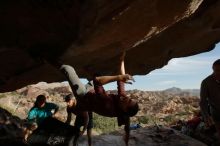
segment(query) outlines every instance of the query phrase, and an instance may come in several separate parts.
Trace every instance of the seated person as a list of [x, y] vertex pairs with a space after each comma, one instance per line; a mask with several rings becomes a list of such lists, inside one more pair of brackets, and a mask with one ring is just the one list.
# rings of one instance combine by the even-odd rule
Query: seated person
[[55, 117], [56, 114], [59, 108], [56, 104], [52, 103], [46, 102], [46, 97], [44, 95], [41, 95], [37, 96], [37, 97], [33, 107], [29, 111], [27, 119], [30, 124], [27, 129], [26, 131], [25, 140], [27, 140], [27, 138], [32, 132], [34, 130], [40, 125], [45, 118], [50, 117]]
[[[75, 110], [80, 111], [89, 111], [94, 112], [103, 116], [112, 117], [117, 117], [118, 119], [118, 126], [125, 125], [124, 129], [126, 133], [125, 137], [125, 141], [126, 145], [128, 145], [129, 135], [130, 127], [129, 129], [130, 121], [130, 117], [135, 116], [139, 109], [137, 101], [135, 101], [131, 99], [127, 96], [126, 95], [124, 87], [124, 83], [130, 81], [128, 80], [133, 80], [133, 77], [128, 74], [125, 74], [124, 63], [123, 59], [122, 61], [121, 59], [120, 68], [120, 75], [112, 76], [106, 76], [94, 77], [93, 81], [89, 82], [86, 86], [80, 80], [73, 67], [72, 67], [68, 65], [62, 65], [60, 69], [65, 75], [72, 89], [73, 93], [76, 98], [75, 100], [76, 100]], [[113, 81], [117, 81], [118, 89], [118, 94], [107, 94], [102, 86]]]
[[[93, 119], [92, 112], [82, 111], [78, 111], [76, 108], [76, 102], [75, 97], [71, 94], [68, 95], [64, 97], [65, 101], [67, 104], [67, 114], [68, 114], [67, 118], [66, 123], [70, 124], [72, 116], [71, 116], [73, 112], [76, 116], [75, 123], [74, 122], [75, 129], [77, 132], [76, 136], [75, 134], [73, 145], [75, 146], [77, 145], [77, 141], [78, 137], [83, 135], [83, 133], [87, 130], [88, 141], [88, 145], [90, 146], [92, 145], [91, 140], [91, 134], [93, 126]], [[83, 129], [81, 132], [80, 129], [83, 125]]]

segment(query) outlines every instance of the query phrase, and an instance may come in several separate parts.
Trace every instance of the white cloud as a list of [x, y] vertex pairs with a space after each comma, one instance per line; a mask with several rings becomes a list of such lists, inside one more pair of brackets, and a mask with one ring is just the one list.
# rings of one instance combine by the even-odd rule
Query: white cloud
[[211, 69], [211, 66], [213, 61], [209, 59], [205, 58], [206, 59], [192, 57], [189, 57], [185, 58], [176, 58], [169, 61], [168, 65], [164, 66], [163, 68], [152, 71], [149, 75], [153, 76], [154, 75], [163, 75], [167, 76], [172, 75], [194, 75], [203, 70], [209, 71], [210, 73]]
[[156, 83], [159, 85], [171, 85], [176, 83], [178, 81], [174, 80], [166, 80], [168, 81], [163, 81]]
[[211, 61], [209, 60], [196, 59], [188, 58], [177, 58], [170, 60], [168, 64], [169, 65], [164, 66], [162, 69], [162, 70], [169, 71], [184, 71], [195, 70], [203, 68], [211, 64]]

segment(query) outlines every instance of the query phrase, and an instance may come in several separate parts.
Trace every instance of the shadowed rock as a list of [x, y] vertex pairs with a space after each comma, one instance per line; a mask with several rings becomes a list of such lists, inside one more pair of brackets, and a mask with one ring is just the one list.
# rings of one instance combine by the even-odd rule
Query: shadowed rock
[[[131, 136], [129, 142], [129, 146], [180, 146], [184, 145], [191, 146], [207, 146], [200, 142], [171, 129], [162, 127], [159, 128], [155, 127], [147, 127], [145, 128], [141, 128], [137, 130], [131, 130]], [[28, 138], [28, 145], [33, 146], [37, 146], [41, 145], [42, 146], [71, 146], [72, 139], [74, 135], [74, 127], [66, 124], [57, 120], [52, 118], [48, 118], [43, 122], [41, 126], [38, 127]], [[22, 131], [23, 121], [17, 117], [13, 116], [6, 110], [0, 108], [0, 120], [1, 124], [0, 131], [0, 146], [25, 146], [26, 144], [22, 142]], [[101, 135], [93, 136], [93, 145], [96, 146], [124, 146], [123, 135], [124, 131], [114, 132], [115, 133]], [[85, 135], [79, 139], [79, 146], [87, 145], [87, 139]]]
[[[187, 136], [183, 135], [176, 131], [172, 130], [168, 128], [162, 127], [161, 127], [159, 131], [156, 127], [150, 127], [146, 128], [139, 128], [141, 129], [131, 131], [131, 136], [129, 142], [129, 146], [206, 146], [206, 144], [204, 144]], [[93, 145], [96, 146], [104, 146], [102, 145], [109, 146], [125, 146], [122, 134], [108, 134], [104, 135], [94, 136], [93, 141]], [[84, 137], [79, 140], [79, 146], [83, 146], [87, 144], [86, 138]]]
[[0, 92], [15, 90], [29, 84], [36, 83], [40, 81], [52, 82], [66, 80], [57, 70], [47, 63], [47, 59], [60, 60], [75, 67], [80, 77], [89, 77], [87, 71], [110, 75], [116, 73], [119, 55], [124, 49], [127, 52], [125, 60], [126, 71], [134, 75], [141, 75], [146, 74], [155, 69], [164, 66], [172, 58], [192, 55], [203, 52], [212, 50], [220, 38], [220, 0], [190, 0], [186, 1], [180, 0], [157, 0], [153, 1], [149, 0], [112, 0], [92, 0], [41, 0], [37, 1], [33, 0], [5, 0], [0, 2], [0, 65], [2, 69], [0, 71]]
[[72, 144], [72, 139], [75, 135], [75, 131], [74, 127], [64, 123], [58, 120], [53, 118], [49, 118], [45, 119], [39, 127], [28, 137], [27, 142], [26, 144], [24, 141], [24, 136], [25, 132], [24, 131], [26, 127], [27, 129], [27, 125], [24, 120], [21, 119], [15, 116], [14, 116], [6, 110], [1, 108], [0, 109], [0, 146], [23, 146], [27, 145], [34, 146], [40, 146], [38, 145], [45, 146], [71, 146]]

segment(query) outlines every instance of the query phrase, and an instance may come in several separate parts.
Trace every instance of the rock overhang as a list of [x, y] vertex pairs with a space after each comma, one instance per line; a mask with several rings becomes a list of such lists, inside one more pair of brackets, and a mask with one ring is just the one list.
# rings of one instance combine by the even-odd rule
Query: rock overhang
[[125, 65], [127, 72], [133, 75], [144, 75], [157, 68], [163, 67], [172, 58], [188, 56], [211, 50], [220, 39], [220, 0], [189, 0], [185, 1], [179, 0], [170, 0], [166, 1], [160, 0], [153, 1], [149, 0], [124, 0], [119, 2], [115, 0], [110, 1], [106, 0], [100, 1], [96, 0], [92, 1], [86, 0], [82, 1], [72, 0], [57, 0], [35, 1], [31, 0], [15, 1], [11, 0], [6, 2], [1, 2], [0, 25], [0, 52], [1, 57], [0, 86], [0, 92], [11, 91], [29, 84], [36, 83], [40, 81], [53, 82], [65, 80], [64, 76], [55, 68], [47, 62], [48, 58], [61, 61], [65, 64], [69, 64], [75, 67], [80, 77], [89, 78], [88, 70], [94, 72], [105, 75], [108, 74], [116, 74], [121, 52], [126, 51]]

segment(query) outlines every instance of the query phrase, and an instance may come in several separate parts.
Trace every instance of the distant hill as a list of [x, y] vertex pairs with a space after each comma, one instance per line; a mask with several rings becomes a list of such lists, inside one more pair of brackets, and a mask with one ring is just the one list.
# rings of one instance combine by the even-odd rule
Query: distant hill
[[[141, 110], [139, 112], [136, 116], [136, 121], [140, 117], [145, 116], [152, 117], [158, 117], [158, 119], [163, 118], [171, 114], [175, 115], [179, 113], [186, 113], [185, 116], [191, 116], [193, 110], [198, 108], [199, 98], [199, 89], [182, 89], [175, 87], [173, 87], [162, 91], [141, 91], [136, 89], [134, 90], [130, 90], [126, 91], [127, 95], [134, 99], [138, 101]], [[66, 104], [63, 100], [63, 97], [71, 92], [69, 85], [64, 83], [54, 83], [50, 84], [42, 82], [37, 84], [27, 86], [23, 88], [10, 93], [0, 94], [0, 106], [8, 109], [21, 118], [26, 118], [28, 110], [32, 107], [38, 95], [43, 94], [49, 97], [47, 101], [57, 103], [60, 107], [60, 113], [61, 119], [64, 119], [66, 115], [66, 109], [65, 111]], [[117, 90], [106, 91], [109, 93], [113, 93], [117, 94]], [[186, 117], [183, 118], [187, 119]]]
[[198, 89], [183, 89], [176, 87], [171, 87], [173, 88], [169, 88], [162, 91], [166, 93], [166, 94], [181, 95], [191, 96], [195, 96], [199, 97], [200, 95], [200, 90]]
[[181, 89], [176, 87], [172, 87], [172, 88], [165, 89], [164, 92], [172, 94], [178, 94], [182, 92], [182, 90]]

